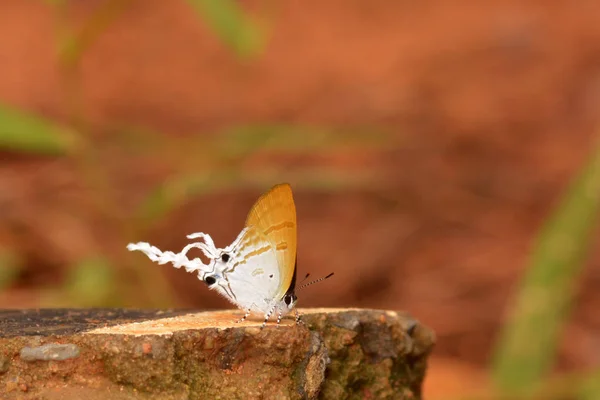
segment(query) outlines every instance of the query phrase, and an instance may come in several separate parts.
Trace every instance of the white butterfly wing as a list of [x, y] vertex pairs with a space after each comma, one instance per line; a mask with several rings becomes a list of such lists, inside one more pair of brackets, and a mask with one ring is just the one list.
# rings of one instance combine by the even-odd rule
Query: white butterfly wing
[[296, 211], [291, 188], [289, 184], [279, 184], [260, 197], [249, 212], [246, 222], [246, 227], [253, 227], [260, 233], [260, 237], [266, 237], [274, 249], [276, 254], [280, 278], [279, 286], [271, 299], [281, 300], [292, 284], [295, 273], [297, 240], [297, 230]]
[[266, 236], [250, 226], [232, 251], [233, 258], [223, 275], [229, 289], [231, 300], [244, 309], [251, 309], [266, 312], [273, 299], [277, 296], [281, 282], [281, 278], [276, 250]]

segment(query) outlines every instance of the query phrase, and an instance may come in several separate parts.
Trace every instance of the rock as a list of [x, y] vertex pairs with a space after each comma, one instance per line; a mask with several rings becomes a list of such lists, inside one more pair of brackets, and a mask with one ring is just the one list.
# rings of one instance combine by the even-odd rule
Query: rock
[[73, 344], [48, 344], [43, 346], [33, 347], [25, 347], [20, 350], [20, 358], [24, 361], [63, 361], [71, 358], [75, 358], [79, 356], [79, 348]]
[[[284, 320], [279, 328], [272, 324], [260, 330], [261, 319], [235, 324], [239, 311], [227, 311], [192, 313], [188, 311], [58, 310], [24, 311], [17, 315], [12, 311], [0, 311], [0, 358], [13, 359], [12, 364], [0, 378], [0, 387], [11, 387], [18, 381], [20, 390], [11, 390], [6, 398], [44, 398], [53, 399], [78, 397], [92, 400], [110, 398], [124, 399], [273, 399], [334, 399], [343, 398], [420, 399], [427, 358], [435, 340], [433, 332], [407, 315], [389, 311], [350, 309], [302, 309], [304, 324], [295, 325], [293, 320]], [[8, 319], [4, 313], [13, 313]]]
[[7, 358], [0, 354], [0, 375], [1, 375], [7, 372], [10, 366], [10, 362]]

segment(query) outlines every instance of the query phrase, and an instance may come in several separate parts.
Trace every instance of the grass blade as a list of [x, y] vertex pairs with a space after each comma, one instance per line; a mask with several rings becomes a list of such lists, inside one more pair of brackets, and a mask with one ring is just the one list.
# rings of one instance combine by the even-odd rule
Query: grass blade
[[90, 257], [82, 260], [70, 268], [64, 292], [68, 295], [68, 299], [71, 304], [76, 304], [81, 307], [94, 307], [119, 304], [118, 297], [115, 292], [116, 284], [116, 278], [114, 272], [114, 268], [107, 259], [100, 256], [96, 257]]
[[282, 176], [280, 169], [274, 167], [270, 169], [262, 169], [253, 171], [251, 175], [245, 174], [238, 168], [222, 170], [218, 173], [197, 173], [193, 175], [177, 175], [156, 186], [142, 202], [136, 211], [136, 227], [142, 232], [154, 223], [160, 220], [174, 209], [196, 197], [225, 190], [242, 190], [251, 188], [265, 190], [271, 186], [284, 180], [291, 183], [295, 190], [321, 190], [336, 191], [378, 186], [376, 171], [366, 171], [360, 173], [321, 168], [314, 170], [304, 168], [299, 171], [291, 171]]
[[545, 224], [535, 246], [530, 262], [517, 294], [510, 319], [501, 333], [492, 367], [492, 376], [498, 388], [502, 392], [515, 394], [530, 390], [539, 383], [552, 366], [560, 337], [560, 331], [567, 316], [575, 285], [584, 263], [590, 243], [598, 212], [600, 196], [600, 149], [597, 148], [588, 163], [577, 177], [554, 213]]
[[217, 34], [223, 42], [231, 48], [239, 57], [253, 56], [263, 48], [264, 38], [263, 32], [259, 28], [256, 23], [249, 18], [238, 4], [239, 2], [231, 0], [187, 0], [191, 5], [195, 9]]
[[73, 145], [71, 132], [44, 119], [6, 106], [0, 105], [0, 149], [4, 149], [31, 154], [56, 155], [62, 155], [69, 152]]
[[14, 251], [10, 249], [0, 248], [0, 292], [7, 288], [14, 283], [17, 279], [19, 275], [20, 271], [20, 265], [21, 261], [18, 254]]

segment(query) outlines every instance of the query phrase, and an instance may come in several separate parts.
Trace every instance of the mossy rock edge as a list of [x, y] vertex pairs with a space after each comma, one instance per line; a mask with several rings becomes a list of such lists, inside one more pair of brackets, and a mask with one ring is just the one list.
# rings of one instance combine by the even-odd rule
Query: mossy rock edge
[[237, 324], [239, 311], [194, 312], [183, 310], [125, 310], [97, 309], [61, 310], [0, 310], [0, 391], [5, 399], [83, 399], [87, 400], [176, 399], [419, 399], [428, 357], [436, 338], [431, 330], [406, 314], [390, 311], [359, 309], [302, 309], [304, 324], [297, 325], [287, 319], [278, 327], [271, 323], [261, 331], [259, 320]]

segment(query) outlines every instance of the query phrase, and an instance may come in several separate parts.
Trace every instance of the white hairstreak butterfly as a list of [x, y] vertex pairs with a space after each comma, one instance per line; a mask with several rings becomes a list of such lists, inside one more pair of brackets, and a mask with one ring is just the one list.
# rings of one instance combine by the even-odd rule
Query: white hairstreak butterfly
[[[180, 253], [164, 252], [146, 243], [128, 244], [127, 249], [142, 251], [152, 260], [161, 264], [172, 263], [175, 268], [183, 267], [189, 272], [197, 271], [198, 278], [206, 283], [210, 289], [215, 290], [246, 313], [238, 322], [245, 320], [253, 312], [264, 314], [263, 328], [272, 315], [277, 315], [277, 325], [282, 317], [293, 309], [296, 303], [296, 268], [297, 230], [296, 211], [290, 184], [278, 184], [260, 197], [249, 212], [243, 229], [232, 244], [224, 248], [217, 248], [209, 234], [197, 233], [186, 236], [190, 239], [200, 239], [204, 241], [189, 244]], [[199, 248], [209, 260], [207, 265], [200, 258], [188, 259], [187, 252], [193, 248]], [[329, 278], [332, 274], [304, 285], [301, 287]], [[300, 321], [296, 310], [296, 322]]]

